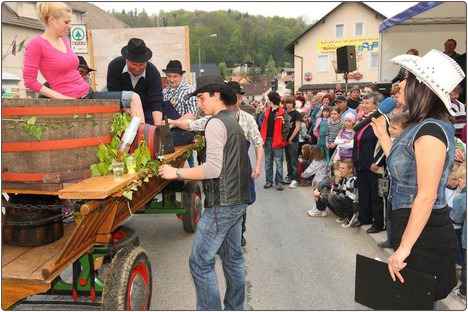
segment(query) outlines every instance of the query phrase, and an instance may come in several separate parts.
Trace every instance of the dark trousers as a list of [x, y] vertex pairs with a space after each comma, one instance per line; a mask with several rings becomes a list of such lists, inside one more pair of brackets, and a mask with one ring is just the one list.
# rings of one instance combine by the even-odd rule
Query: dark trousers
[[378, 196], [378, 182], [379, 174], [372, 172], [369, 170], [358, 170], [357, 175], [359, 202], [359, 221], [365, 224], [372, 224], [373, 227], [380, 229], [384, 229], [383, 206], [383, 199]]
[[332, 194], [327, 194], [322, 198], [328, 202], [326, 205], [336, 216], [342, 219], [346, 219], [351, 220], [354, 213], [353, 208], [353, 201], [349, 198], [342, 195]]

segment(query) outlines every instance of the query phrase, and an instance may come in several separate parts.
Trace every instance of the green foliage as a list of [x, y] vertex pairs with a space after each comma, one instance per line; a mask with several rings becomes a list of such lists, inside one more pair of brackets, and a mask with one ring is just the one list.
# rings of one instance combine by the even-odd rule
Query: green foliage
[[[284, 51], [285, 47], [300, 35], [310, 26], [304, 17], [293, 18], [255, 16], [231, 10], [225, 11], [215, 11], [209, 12], [201, 11], [189, 12], [181, 9], [167, 12], [162, 10], [157, 14], [150, 16], [144, 11], [140, 12], [136, 10], [118, 13], [112, 11], [113, 15], [132, 27], [150, 27], [189, 26], [190, 34], [190, 59], [192, 64], [198, 64], [198, 52], [199, 42], [202, 47], [201, 63], [223, 63], [228, 67], [232, 67], [236, 64], [252, 61], [259, 67], [261, 73], [271, 72], [294, 62], [293, 55]], [[214, 33], [219, 35], [215, 38], [205, 38]], [[277, 67], [271, 68], [271, 59]]]
[[[111, 165], [116, 160], [119, 146], [121, 142], [121, 138], [122, 134], [129, 125], [131, 121], [131, 119], [129, 115], [125, 113], [117, 113], [113, 118], [111, 127], [112, 139], [110, 144], [100, 144], [97, 151], [96, 156], [99, 162], [91, 165], [92, 176], [103, 176], [109, 174], [111, 171]], [[158, 165], [157, 160], [151, 159], [149, 147], [143, 140], [134, 151], [133, 154], [136, 160], [136, 170], [144, 173], [145, 175], [150, 174], [157, 174]], [[121, 161], [125, 163], [125, 159], [128, 157], [128, 153], [124, 153], [121, 158]]]

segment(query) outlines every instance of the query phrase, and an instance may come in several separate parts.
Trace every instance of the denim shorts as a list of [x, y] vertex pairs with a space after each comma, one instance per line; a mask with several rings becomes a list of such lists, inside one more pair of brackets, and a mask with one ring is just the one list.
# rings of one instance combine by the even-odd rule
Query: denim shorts
[[87, 95], [82, 98], [91, 99], [116, 99], [120, 100], [120, 107], [123, 108], [130, 108], [130, 105], [132, 97], [134, 92], [132, 91], [122, 91], [108, 92], [110, 91], [102, 92], [97, 92], [93, 91], [90, 87], [90, 90]]

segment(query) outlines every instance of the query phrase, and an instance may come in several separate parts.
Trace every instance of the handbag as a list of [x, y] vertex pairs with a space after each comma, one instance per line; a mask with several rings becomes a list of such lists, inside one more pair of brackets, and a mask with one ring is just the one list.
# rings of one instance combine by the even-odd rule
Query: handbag
[[133, 144], [134, 149], [138, 148], [140, 142], [144, 140], [149, 148], [151, 157], [156, 158], [163, 155], [174, 153], [175, 151], [174, 145], [171, 132], [167, 120], [165, 124], [156, 126], [148, 124], [141, 124], [139, 128]]

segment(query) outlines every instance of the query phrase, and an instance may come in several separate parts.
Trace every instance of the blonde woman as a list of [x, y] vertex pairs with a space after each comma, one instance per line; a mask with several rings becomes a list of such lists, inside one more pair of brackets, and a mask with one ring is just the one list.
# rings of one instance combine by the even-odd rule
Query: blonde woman
[[[24, 62], [23, 80], [26, 87], [46, 97], [54, 99], [81, 99], [85, 98], [94, 99], [119, 99], [121, 102], [121, 108], [131, 114], [129, 115], [139, 117], [141, 122], [145, 122], [142, 105], [140, 98], [136, 93], [126, 91], [124, 92], [94, 92], [78, 73], [79, 62], [78, 58], [71, 49], [67, 35], [72, 26], [71, 21], [71, 16], [72, 10], [67, 4], [60, 2], [37, 2], [37, 15], [45, 27], [44, 33], [31, 39], [26, 48]], [[50, 88], [44, 85], [37, 80], [38, 73], [39, 71], [49, 84]]]

